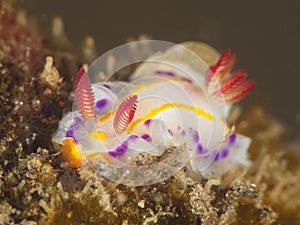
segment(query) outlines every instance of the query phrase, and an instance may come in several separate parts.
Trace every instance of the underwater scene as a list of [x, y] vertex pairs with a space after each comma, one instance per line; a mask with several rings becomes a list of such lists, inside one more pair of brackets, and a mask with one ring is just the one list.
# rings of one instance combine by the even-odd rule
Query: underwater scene
[[61, 1], [5, 0], [0, 3], [0, 225], [160, 225], [222, 225], [273, 224], [300, 225], [300, 113], [297, 60], [299, 56], [299, 4], [295, 1], [280, 3], [271, 1], [246, 3], [236, 1], [225, 3], [169, 1], [133, 2]]

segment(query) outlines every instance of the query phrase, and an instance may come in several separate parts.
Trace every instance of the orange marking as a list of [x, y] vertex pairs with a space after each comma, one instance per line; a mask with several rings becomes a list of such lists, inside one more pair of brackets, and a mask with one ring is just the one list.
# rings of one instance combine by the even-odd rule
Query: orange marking
[[108, 113], [100, 119], [97, 123], [97, 125], [101, 125], [100, 124], [105, 122], [110, 118], [112, 117], [115, 112], [111, 112], [109, 113]]
[[70, 167], [74, 168], [78, 168], [82, 166], [82, 157], [83, 157], [77, 146], [75, 142], [72, 138], [65, 138], [63, 141], [63, 156], [65, 160], [69, 165]]

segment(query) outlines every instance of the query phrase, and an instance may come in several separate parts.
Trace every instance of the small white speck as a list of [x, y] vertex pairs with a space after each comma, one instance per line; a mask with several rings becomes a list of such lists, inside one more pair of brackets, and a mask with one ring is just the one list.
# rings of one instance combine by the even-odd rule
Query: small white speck
[[144, 208], [145, 206], [145, 200], [142, 200], [138, 202], [138, 206], [141, 208]]

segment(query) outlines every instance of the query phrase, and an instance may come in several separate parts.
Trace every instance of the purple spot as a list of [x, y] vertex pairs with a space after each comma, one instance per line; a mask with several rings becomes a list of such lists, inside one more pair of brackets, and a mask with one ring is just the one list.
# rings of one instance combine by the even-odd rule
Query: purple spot
[[125, 154], [128, 148], [128, 142], [126, 141], [124, 142], [114, 150], [109, 152], [108, 151], [109, 155], [110, 155], [115, 158], [119, 157]]
[[233, 145], [235, 143], [236, 139], [236, 135], [237, 134], [233, 133], [231, 135], [230, 133], [229, 140], [229, 145]]
[[221, 152], [220, 156], [221, 158], [222, 159], [227, 158], [229, 154], [229, 148], [224, 148]]
[[169, 71], [164, 71], [158, 70], [154, 72], [159, 75], [164, 75], [168, 76], [175, 77], [175, 74], [173, 72]]
[[74, 120], [74, 121], [71, 125], [67, 131], [65, 135], [65, 137], [73, 138], [76, 143], [77, 143], [77, 141], [75, 137], [74, 132], [79, 126], [82, 121], [83, 120], [79, 117], [75, 117]]
[[130, 141], [133, 141], [139, 138], [138, 137], [137, 135], [131, 135], [126, 139], [128, 140], [123, 141], [123, 143], [114, 150], [112, 151], [107, 152], [113, 157], [116, 158], [120, 157], [125, 154], [128, 149], [128, 145]]
[[215, 156], [213, 161], [216, 162], [219, 160], [220, 156], [219, 152], [217, 152], [217, 154]]
[[203, 147], [200, 143], [198, 143], [196, 149], [198, 154], [205, 154], [209, 151], [207, 149]]
[[152, 139], [149, 134], [144, 133], [146, 134], [141, 135], [141, 138], [149, 142], [153, 141], [152, 140]]
[[65, 137], [70, 137], [74, 139], [75, 139], [74, 134], [74, 130], [73, 129], [69, 129], [66, 133]]
[[96, 109], [100, 110], [106, 107], [109, 102], [107, 99], [100, 99], [100, 100], [96, 102]]
[[199, 142], [199, 136], [197, 131], [193, 131], [193, 135], [192, 133], [194, 142], [197, 142], [195, 143]]
[[144, 124], [149, 130], [149, 127], [152, 121], [153, 120], [149, 119], [145, 121]]
[[185, 130], [182, 130], [181, 135], [181, 136], [185, 136], [186, 134]]
[[108, 89], [111, 90], [111, 87], [107, 84], [103, 84], [103, 88], [104, 87]]
[[192, 80], [188, 79], [190, 78], [181, 77], [180, 79], [189, 83], [192, 83]]
[[203, 154], [203, 146], [199, 143], [198, 143], [196, 148], [197, 150], [198, 155], [199, 154]]
[[81, 118], [77, 116], [77, 117], [74, 118], [74, 121], [72, 125], [76, 126], [76, 129], [82, 121], [82, 119]]
[[128, 143], [129, 141], [133, 141], [139, 138], [138, 137], [137, 135], [130, 135], [128, 139], [127, 138]]
[[190, 136], [191, 134], [192, 140], [196, 143], [200, 142], [199, 141], [199, 138], [198, 131], [194, 130], [193, 128], [189, 128], [188, 131]]
[[172, 137], [174, 135], [172, 131], [169, 129], [168, 128], [168, 132]]
[[176, 75], [176, 74], [170, 71], [166, 71], [159, 70], [155, 71], [155, 74], [160, 75], [162, 75], [176, 78], [177, 79], [181, 79], [179, 80], [185, 81], [191, 83], [192, 83], [192, 80], [188, 78]]

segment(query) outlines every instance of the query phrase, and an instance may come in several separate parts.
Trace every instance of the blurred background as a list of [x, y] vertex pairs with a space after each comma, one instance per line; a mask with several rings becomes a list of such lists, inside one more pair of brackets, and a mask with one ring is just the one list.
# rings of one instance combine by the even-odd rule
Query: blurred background
[[136, 0], [126, 1], [101, 1], [97, 0], [81, 1], [56, 0], [46, 1], [26, 0], [24, 4], [30, 15], [35, 17], [41, 27], [42, 32], [50, 32], [51, 22], [54, 16], [59, 16], [63, 19], [65, 26], [65, 33], [72, 43], [74, 48], [80, 50], [82, 42], [88, 34], [94, 37], [99, 55], [112, 48], [125, 43], [129, 36], [137, 38], [140, 34], [146, 34], [154, 39], [174, 42], [178, 43], [186, 41], [203, 41], [213, 46], [220, 52], [229, 47], [237, 56], [237, 63], [235, 68], [247, 68], [250, 78], [258, 84], [254, 95], [246, 99], [263, 105], [266, 110], [277, 117], [284, 125], [288, 127], [294, 139], [300, 142], [300, 75], [299, 71], [300, 59], [300, 1], [295, 0], [283, 1], [274, 0], [254, 1], [202, 1], [198, 0], [182, 1], [140, 1]]

